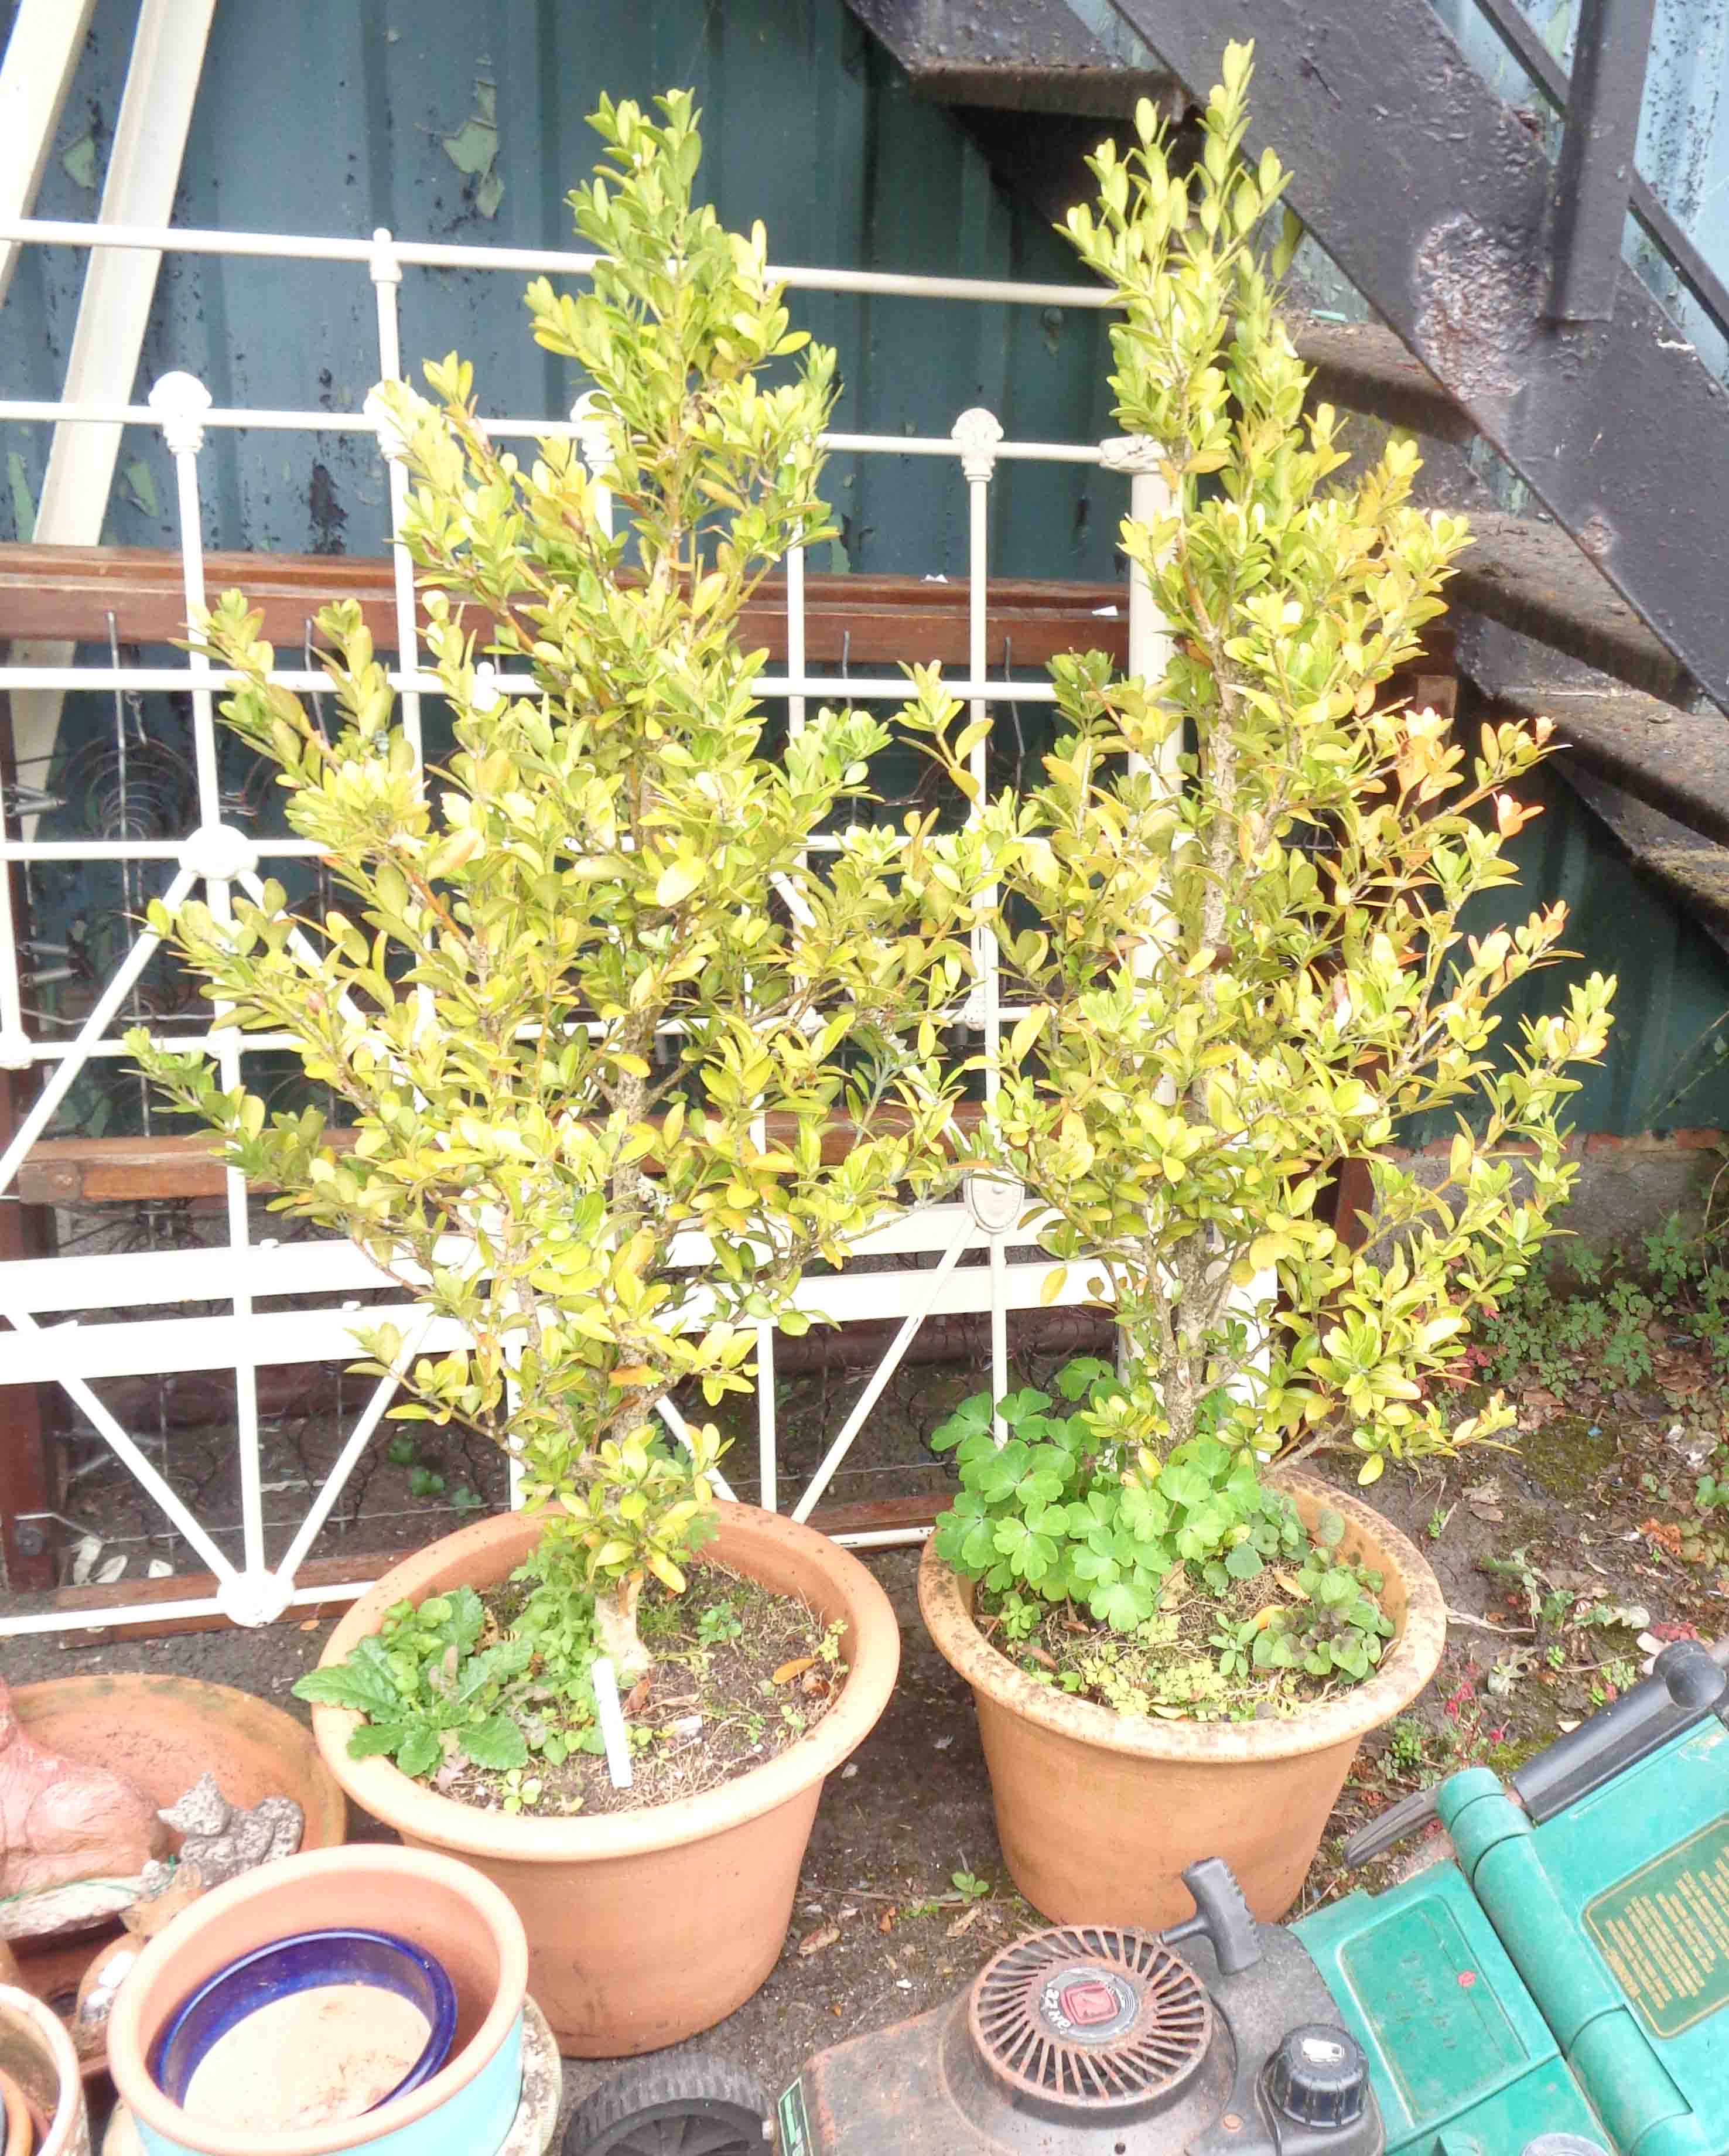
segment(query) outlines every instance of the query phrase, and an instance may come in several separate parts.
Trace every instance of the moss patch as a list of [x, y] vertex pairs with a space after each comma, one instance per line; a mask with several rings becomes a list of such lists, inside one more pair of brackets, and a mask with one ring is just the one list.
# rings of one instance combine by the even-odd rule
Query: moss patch
[[1522, 1435], [1519, 1443], [1519, 1460], [1525, 1471], [1546, 1491], [1566, 1502], [1574, 1502], [1590, 1494], [1602, 1477], [1614, 1467], [1617, 1455], [1616, 1440], [1608, 1428], [1579, 1414], [1560, 1416]]

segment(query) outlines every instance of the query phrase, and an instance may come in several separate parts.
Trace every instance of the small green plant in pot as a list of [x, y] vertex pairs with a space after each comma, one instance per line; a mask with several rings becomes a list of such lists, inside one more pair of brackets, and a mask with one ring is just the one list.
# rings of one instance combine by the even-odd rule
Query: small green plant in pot
[[[1562, 907], [1494, 927], [1514, 874], [1505, 845], [1527, 815], [1507, 790], [1539, 760], [1547, 729], [1491, 724], [1468, 751], [1434, 713], [1378, 704], [1380, 685], [1419, 652], [1465, 524], [1410, 506], [1415, 448], [1394, 438], [1372, 465], [1349, 473], [1330, 408], [1314, 408], [1254, 235], [1285, 183], [1275, 156], [1244, 162], [1249, 51], [1234, 45], [1208, 105], [1198, 162], [1181, 173], [1148, 105], [1131, 153], [1098, 152], [1099, 202], [1067, 220], [1077, 252], [1121, 296], [1112, 334], [1116, 415], [1164, 483], [1164, 513], [1123, 526], [1122, 543], [1171, 633], [1162, 676], [1122, 680], [1098, 654], [1055, 662], [1059, 735], [1038, 788], [984, 808], [1002, 861], [996, 914], [1005, 998], [1025, 1010], [1005, 1037], [983, 1140], [995, 1163], [1026, 1187], [1049, 1252], [1101, 1281], [1117, 1321], [1117, 1368], [1071, 1368], [1060, 1409], [1040, 1394], [999, 1404], [1011, 1430], [999, 1450], [982, 1399], [940, 1434], [959, 1450], [962, 1492], [937, 1531], [931, 1565], [962, 1574], [1025, 1676], [1136, 1717], [1280, 1717], [1382, 1670], [1411, 1582], [1390, 1584], [1365, 1510], [1267, 1479], [1267, 1463], [1333, 1446], [1371, 1483], [1385, 1466], [1492, 1437], [1513, 1419], [1499, 1400], [1452, 1428], [1432, 1389], [1462, 1352], [1470, 1318], [1531, 1265], [1571, 1183], [1561, 1119], [1578, 1065], [1603, 1049], [1613, 984], [1593, 975], [1496, 1058], [1496, 998], [1562, 952]], [[1375, 1239], [1350, 1249], [1320, 1210], [1331, 1164], [1367, 1162], [1374, 1189]], [[1397, 1150], [1400, 1130], [1440, 1111], [1457, 1119], [1450, 1156], [1434, 1175]]]
[[1378, 1604], [1382, 1573], [1338, 1554], [1345, 1523], [1336, 1510], [1322, 1509], [1311, 1532], [1287, 1495], [1265, 1481], [1254, 1448], [1208, 1432], [1158, 1457], [1139, 1429], [1132, 1387], [1100, 1361], [1081, 1357], [1057, 1374], [1060, 1405], [1044, 1392], [1024, 1388], [993, 1405], [988, 1394], [969, 1399], [932, 1434], [936, 1448], [957, 1451], [962, 1493], [938, 1525], [934, 1548], [941, 1558], [977, 1582], [1003, 1650], [1037, 1680], [1133, 1714], [1183, 1712], [1200, 1718], [1241, 1718], [1293, 1703], [1299, 1691], [1365, 1678], [1394, 1629]]

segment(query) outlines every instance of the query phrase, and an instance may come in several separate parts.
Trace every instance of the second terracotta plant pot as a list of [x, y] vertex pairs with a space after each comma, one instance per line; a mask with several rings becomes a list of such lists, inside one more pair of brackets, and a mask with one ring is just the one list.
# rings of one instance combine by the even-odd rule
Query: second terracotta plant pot
[[1293, 1471], [1277, 1477], [1308, 1526], [1327, 1507], [1345, 1518], [1344, 1553], [1384, 1573], [1383, 1606], [1396, 1630], [1372, 1675], [1337, 1699], [1286, 1719], [1229, 1723], [1127, 1717], [1038, 1683], [993, 1646], [972, 1622], [972, 1589], [927, 1546], [918, 1582], [921, 1614], [935, 1645], [972, 1687], [1004, 1860], [1018, 1889], [1036, 1908], [1057, 1922], [1111, 1922], [1158, 1930], [1193, 1912], [1180, 1871], [1200, 1858], [1219, 1855], [1231, 1866], [1257, 1917], [1276, 1921], [1295, 1902], [1362, 1737], [1401, 1712], [1432, 1678], [1445, 1641], [1445, 1604], [1433, 1573], [1409, 1540], [1358, 1500]]
[[[703, 1794], [606, 1816], [535, 1819], [464, 1805], [407, 1778], [386, 1758], [351, 1758], [346, 1747], [357, 1717], [332, 1707], [314, 1708], [314, 1730], [326, 1760], [352, 1799], [414, 1845], [463, 1856], [503, 1887], [522, 1916], [531, 1946], [531, 1987], [567, 2056], [618, 2057], [658, 2049], [715, 2024], [761, 1987], [784, 1944], [801, 1864], [824, 1779], [863, 1741], [886, 1705], [899, 1666], [899, 1629], [885, 1593], [858, 1560], [816, 1531], [751, 1507], [728, 1503], [704, 1556], [777, 1593], [800, 1596], [829, 1623], [840, 1622], [848, 1676], [839, 1701], [809, 1732], [777, 1756]], [[531, 1514], [490, 1517], [428, 1547], [388, 1573], [337, 1626], [321, 1657], [326, 1666], [344, 1659], [394, 1604], [467, 1584], [481, 1593], [503, 1581], [536, 1544], [543, 1522]]]
[[[53, 1679], [13, 1688], [11, 1702], [28, 1736], [47, 1748], [110, 1766], [141, 1785], [160, 1807], [174, 1804], [206, 1772], [213, 1772], [224, 1797], [249, 1809], [269, 1794], [286, 1795], [300, 1804], [303, 1815], [302, 1852], [337, 1845], [346, 1834], [346, 1803], [304, 1726], [282, 1710], [236, 1688], [177, 1676], [117, 1673]], [[117, 1922], [64, 1936], [15, 1942], [21, 1984], [69, 2015], [81, 1977], [95, 1959], [125, 1936]], [[85, 2071], [100, 2071], [100, 2056]]]

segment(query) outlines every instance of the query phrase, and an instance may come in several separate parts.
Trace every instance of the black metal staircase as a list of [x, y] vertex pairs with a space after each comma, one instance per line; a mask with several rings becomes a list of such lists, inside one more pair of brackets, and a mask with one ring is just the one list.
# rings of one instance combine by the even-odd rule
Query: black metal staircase
[[1586, 798], [1635, 855], [1722, 938], [1729, 929], [1729, 394], [1621, 254], [1629, 213], [1706, 314], [1729, 336], [1729, 291], [1634, 168], [1634, 150], [1655, 0], [1583, 0], [1572, 76], [1565, 75], [1512, 0], [1474, 2], [1563, 121], [1559, 160], [1551, 160], [1532, 116], [1508, 106], [1469, 62], [1427, 0], [848, 0], [925, 94], [956, 106], [1007, 181], [1056, 216], [1091, 185], [1080, 160], [1101, 132], [1148, 95], [1175, 117], [1211, 86], [1229, 38], [1255, 43], [1252, 126], [1293, 172], [1292, 205], [1380, 322], [1295, 325], [1321, 396], [1446, 444], [1490, 443], [1548, 515], [1508, 516], [1456, 457], [1452, 470], [1478, 536], [1452, 589], [1463, 666], [1489, 699], [1555, 716]]

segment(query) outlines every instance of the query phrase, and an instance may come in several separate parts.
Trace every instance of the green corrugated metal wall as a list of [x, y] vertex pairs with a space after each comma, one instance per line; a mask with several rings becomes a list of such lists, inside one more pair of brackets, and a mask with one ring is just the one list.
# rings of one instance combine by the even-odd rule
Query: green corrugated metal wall
[[[188, 224], [361, 236], [375, 228], [479, 245], [573, 245], [566, 192], [591, 166], [596, 145], [584, 120], [603, 91], [645, 99], [668, 85], [693, 86], [705, 112], [705, 186], [727, 223], [766, 222], [777, 260], [1077, 282], [1066, 244], [993, 186], [983, 158], [947, 115], [911, 99], [898, 71], [837, 0], [224, 0], [215, 17], [175, 215]], [[798, 319], [842, 352], [844, 429], [942, 434], [967, 405], [988, 403], [1020, 438], [1105, 432], [1108, 409], [1097, 315], [798, 295]], [[183, 366], [203, 377], [219, 403], [356, 408], [378, 373], [370, 285], [357, 269], [191, 258], [169, 261], [140, 380]], [[218, 439], [204, 459], [211, 543], [291, 548], [374, 548], [383, 531], [382, 490], [373, 459], [348, 442], [263, 435]], [[563, 364], [531, 346], [513, 274], [408, 271], [402, 290], [404, 355], [412, 363], [454, 347], [475, 359], [486, 409], [526, 413], [566, 410], [575, 386]], [[964, 490], [947, 465], [876, 459], [835, 465], [830, 480], [851, 567], [950, 573], [964, 566]], [[1045, 467], [1008, 470], [994, 494], [999, 567], [1009, 574], [1109, 576], [1120, 487], [1083, 470]], [[101, 0], [38, 206], [46, 216], [91, 216], [128, 55], [136, 0]], [[15, 394], [56, 393], [82, 266], [68, 251], [28, 249], [0, 321], [0, 374]], [[142, 432], [127, 439], [109, 531], [119, 543], [164, 543], [173, 491], [158, 443]], [[447, 147], [490, 101], [496, 116], [496, 149], [487, 174], [460, 172]], [[47, 429], [7, 430], [33, 497], [47, 454]]]
[[[961, 127], [921, 101], [837, 0], [226, 0], [218, 11], [176, 214], [182, 223], [359, 234], [382, 223], [404, 234], [525, 246], [569, 244], [564, 193], [592, 157], [584, 117], [601, 90], [641, 98], [674, 83], [694, 86], [706, 113], [707, 185], [728, 223], [764, 218], [778, 260], [1067, 281], [1075, 275], [1063, 243], [998, 188]], [[1579, 1126], [1624, 1132], [1678, 1124], [1729, 1124], [1729, 1066], [1714, 1051], [1729, 1009], [1729, 960], [1629, 865], [1617, 844], [1563, 784], [1551, 784], [1548, 812], [1524, 841], [1531, 896], [1565, 896], [1575, 910], [1574, 942], [1588, 962], [1621, 975], [1621, 1017], [1611, 1057], [1579, 1098]], [[1101, 321], [1095, 316], [796, 295], [799, 319], [839, 348], [845, 390], [839, 424], [870, 431], [944, 432], [967, 404], [988, 403], [1017, 437], [1094, 438], [1110, 429]], [[356, 407], [377, 372], [370, 286], [357, 271], [183, 258], [165, 269], [138, 388], [176, 365], [202, 373], [220, 402]], [[206, 458], [208, 542], [233, 547], [373, 551], [383, 533], [382, 491], [373, 461], [341, 439], [263, 435], [218, 438]], [[403, 292], [405, 352], [415, 357], [455, 346], [475, 360], [490, 410], [560, 410], [572, 385], [525, 336], [514, 276], [410, 271]], [[846, 566], [949, 574], [964, 567], [964, 503], [952, 467], [875, 459], [830, 467]], [[993, 489], [995, 565], [1007, 574], [1109, 577], [1120, 485], [1072, 470], [1020, 468]], [[129, 50], [136, 0], [101, 0], [38, 207], [44, 216], [93, 216]], [[58, 392], [83, 265], [69, 251], [27, 249], [0, 321], [0, 378], [15, 395]], [[154, 437], [128, 439], [107, 534], [118, 543], [167, 544], [172, 486]], [[0, 520], [27, 516], [47, 452], [47, 429], [9, 428]], [[490, 90], [496, 109], [495, 202], [448, 151]], [[108, 725], [107, 708], [89, 698], [85, 729]]]
[[[1627, 1134], [1684, 1127], [1729, 1128], [1729, 957], [1670, 898], [1634, 869], [1618, 842], [1559, 776], [1543, 774], [1519, 790], [1545, 804], [1545, 814], [1514, 843], [1524, 883], [1504, 911], [1511, 916], [1560, 897], [1569, 908], [1568, 947], [1580, 956], [1573, 971], [1596, 968], [1618, 976], [1615, 1026], [1603, 1064], [1588, 1075], [1567, 1117], [1579, 1131]], [[1516, 1039], [1518, 1011], [1557, 1009], [1563, 991], [1563, 975], [1553, 973], [1535, 978], [1526, 997], [1506, 1008], [1503, 1033]]]

